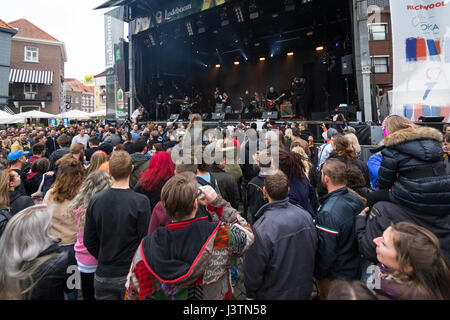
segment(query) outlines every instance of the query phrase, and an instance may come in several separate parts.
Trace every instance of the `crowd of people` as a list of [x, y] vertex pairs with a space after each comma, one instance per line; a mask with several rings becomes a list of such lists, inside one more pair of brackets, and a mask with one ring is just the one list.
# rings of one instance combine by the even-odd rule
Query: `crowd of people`
[[162, 299], [233, 300], [237, 281], [243, 282], [248, 300], [306, 300], [310, 299], [349, 300], [450, 299], [450, 125], [444, 126], [444, 132], [428, 127], [416, 125], [402, 116], [390, 115], [383, 122], [384, 137], [369, 159], [364, 159], [355, 129], [349, 126], [322, 125], [322, 140], [315, 142], [306, 122], [293, 122], [281, 127], [269, 121], [260, 130], [255, 122], [227, 126], [220, 122], [210, 130], [203, 125], [201, 116], [194, 114], [186, 127], [183, 123], [103, 125], [90, 121], [67, 126], [7, 128], [0, 133], [0, 299], [65, 300], [122, 300]]

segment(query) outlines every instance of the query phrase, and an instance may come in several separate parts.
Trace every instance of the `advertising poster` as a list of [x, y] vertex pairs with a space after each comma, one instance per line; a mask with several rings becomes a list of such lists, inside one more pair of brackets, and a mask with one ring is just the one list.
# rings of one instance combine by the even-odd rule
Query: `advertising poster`
[[413, 121], [419, 121], [420, 116], [444, 116], [444, 122], [449, 121], [450, 101], [450, 1], [424, 0], [390, 0], [393, 38], [394, 70], [394, 84], [392, 113], [404, 116]]

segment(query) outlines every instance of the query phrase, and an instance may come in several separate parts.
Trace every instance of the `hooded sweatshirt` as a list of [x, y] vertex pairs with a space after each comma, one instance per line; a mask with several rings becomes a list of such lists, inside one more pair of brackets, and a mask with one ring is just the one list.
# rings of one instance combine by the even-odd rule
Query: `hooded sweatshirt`
[[236, 256], [242, 255], [254, 241], [254, 235], [249, 225], [236, 210], [219, 196], [207, 209], [214, 217], [213, 222], [209, 222], [208, 217], [197, 218], [167, 225], [158, 229], [142, 241], [134, 257], [126, 285], [126, 300], [141, 300], [146, 298], [172, 300], [184, 299], [207, 300], [226, 300], [231, 299], [230, 267], [235, 263]]

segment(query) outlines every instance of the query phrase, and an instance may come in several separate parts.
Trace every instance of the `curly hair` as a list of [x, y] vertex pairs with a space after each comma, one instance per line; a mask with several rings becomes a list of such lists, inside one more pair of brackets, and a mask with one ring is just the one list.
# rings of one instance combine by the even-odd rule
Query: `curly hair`
[[305, 177], [305, 169], [302, 161], [304, 158], [300, 154], [293, 152], [288, 152], [283, 149], [279, 149], [279, 166], [281, 171], [284, 172], [289, 179], [290, 180], [297, 178], [301, 180]]
[[112, 187], [112, 179], [107, 171], [96, 170], [87, 175], [87, 176], [77, 194], [73, 200], [70, 204], [68, 208], [68, 214], [71, 214], [75, 209], [79, 209], [80, 214], [79, 219], [79, 225], [84, 226], [85, 213], [92, 196], [103, 190]]
[[67, 158], [59, 160], [58, 173], [56, 180], [52, 187], [52, 197], [54, 201], [61, 203], [67, 200], [72, 200], [76, 195], [85, 177], [85, 169], [78, 160], [72, 157]]

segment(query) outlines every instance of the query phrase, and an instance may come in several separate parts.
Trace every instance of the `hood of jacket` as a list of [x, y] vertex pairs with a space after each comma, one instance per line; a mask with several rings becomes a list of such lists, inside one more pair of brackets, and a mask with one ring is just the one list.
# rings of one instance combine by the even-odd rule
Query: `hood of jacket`
[[443, 151], [441, 145], [443, 138], [441, 133], [436, 129], [428, 127], [417, 127], [413, 128], [409, 128], [398, 131], [388, 136], [384, 140], [384, 147], [389, 147], [423, 161], [432, 161], [430, 162], [439, 161], [443, 156]]
[[209, 222], [208, 217], [203, 217], [171, 224], [159, 228], [142, 241], [141, 249], [143, 258], [151, 273], [162, 282], [169, 282], [173, 284], [184, 282], [194, 282], [201, 272], [197, 272], [206, 265], [201, 262], [201, 257], [207, 254], [206, 245], [213, 241], [219, 225], [219, 222], [213, 223]]
[[9, 191], [10, 204], [14, 202], [21, 197], [25, 195], [19, 191], [20, 190], [17, 190], [17, 189], [13, 191]]

